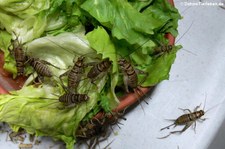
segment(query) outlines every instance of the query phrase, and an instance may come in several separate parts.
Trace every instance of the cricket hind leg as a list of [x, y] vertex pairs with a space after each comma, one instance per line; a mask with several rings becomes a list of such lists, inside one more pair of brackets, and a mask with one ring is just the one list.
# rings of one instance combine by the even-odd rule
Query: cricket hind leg
[[[117, 115], [118, 116], [118, 118], [122, 119], [123, 120], [126, 121], [127, 119], [124, 117], [125, 113], [128, 107], [126, 107], [125, 109], [124, 108], [122, 112], [119, 112], [119, 111], [114, 111], [114, 113], [110, 112], [111, 113], [111, 115]], [[115, 113], [115, 114], [114, 114]]]
[[11, 43], [8, 48], [9, 53], [14, 57], [15, 54], [13, 53], [15, 53], [14, 50], [13, 50], [9, 48], [13, 45]]
[[145, 82], [149, 74], [150, 73], [137, 69], [135, 69], [135, 72], [138, 74], [143, 74], [144, 76], [144, 78], [140, 81], [138, 86], [134, 89], [133, 89], [135, 93], [138, 93], [136, 94], [140, 97], [137, 98], [139, 98], [143, 97], [143, 101], [148, 105], [148, 102], [145, 100], [144, 99], [146, 96], [143, 92], [140, 87], [142, 87], [141, 84]]
[[[139, 86], [136, 87], [138, 88], [133, 89], [135, 94], [139, 96], [137, 98], [142, 98], [144, 102], [148, 105], [148, 102], [144, 99], [146, 96], [143, 92]], [[138, 99], [138, 100], [139, 100], [140, 99]]]
[[193, 123], [194, 122], [190, 122], [186, 124], [182, 130], [178, 131], [173, 131], [171, 132], [167, 135], [163, 137], [157, 138], [160, 139], [164, 139], [168, 137], [172, 134], [176, 134], [177, 133], [181, 134], [182, 133], [190, 127]]
[[39, 85], [43, 83], [44, 81], [44, 76], [40, 75], [36, 75], [38, 76], [35, 78], [34, 77], [34, 73], [32, 74], [34, 79], [33, 82], [35, 85]]
[[148, 106], [148, 102], [144, 99], [146, 96], [138, 86], [137, 88], [133, 89], [134, 93], [136, 96], [137, 100], [141, 107], [145, 115], [145, 111], [142, 104], [141, 103], [141, 98]]
[[63, 82], [61, 82], [62, 84], [61, 85], [64, 91], [69, 93], [73, 93], [73, 91], [68, 88], [68, 87], [63, 84]]
[[[95, 83], [95, 81], [99, 80], [100, 79], [104, 78], [107, 79], [108, 76], [107, 76], [108, 71], [106, 71], [99, 74], [97, 77], [94, 78], [90, 78], [92, 84], [95, 85], [98, 88], [98, 84]], [[106, 77], [106, 78], [105, 77]]]
[[[174, 127], [178, 126], [174, 123], [172, 124], [167, 126], [160, 129], [160, 131], [165, 130], [163, 129], [168, 129], [172, 126], [174, 125]], [[174, 119], [174, 121], [175, 121], [175, 120]]]
[[65, 72], [59, 76], [59, 78], [62, 82], [62, 77], [67, 76], [69, 75], [70, 71], [71, 70], [69, 70]]
[[[134, 91], [134, 92], [137, 97], [136, 97], [139, 105], [140, 105], [145, 115], [145, 111], [143, 105], [141, 104], [141, 100], [139, 99], [143, 96], [140, 96], [138, 92], [135, 90]], [[147, 101], [146, 104], [148, 104]], [[144, 99], [144, 101], [145, 101], [145, 100]]]
[[127, 75], [123, 75], [123, 80], [124, 86], [126, 93], [129, 93], [128, 78], [128, 76]]
[[188, 123], [187, 123], [182, 130], [178, 131], [173, 131], [169, 133], [173, 134], [178, 133], [182, 133], [188, 129], [194, 122], [193, 121]]
[[92, 137], [89, 142], [89, 149], [95, 149], [98, 143], [98, 138]]
[[141, 81], [140, 83], [139, 81], [139, 86], [142, 86], [140, 84], [144, 83], [146, 80], [149, 74], [148, 72], [143, 71], [139, 69], [136, 69], [135, 67], [135, 71], [137, 74], [141, 74], [145, 76], [144, 77]]
[[114, 140], [111, 141], [111, 142], [106, 145], [103, 149], [107, 149], [113, 142]]
[[109, 123], [112, 130], [113, 130], [111, 126], [112, 125], [117, 125], [117, 126], [120, 130], [122, 128], [118, 125], [125, 125], [124, 124], [120, 122], [120, 118], [121, 119], [125, 121], [127, 120], [124, 116], [123, 118], [124, 114], [124, 113], [126, 109], [124, 109], [124, 111], [120, 113], [119, 112], [115, 112], [115, 114], [112, 112], [110, 112], [110, 113], [112, 117], [109, 117]]
[[49, 62], [44, 60], [40, 60], [41, 63], [49, 65], [57, 69], [62, 69], [54, 65]]
[[159, 58], [159, 57], [164, 55], [164, 52], [159, 52], [158, 54], [154, 55], [155, 58]]
[[107, 139], [110, 135], [111, 134], [108, 130], [107, 132], [107, 126], [103, 126], [103, 127], [100, 133], [95, 136], [92, 137], [95, 141], [96, 142], [90, 145], [92, 147], [89, 149], [95, 149], [97, 146], [98, 145], [100, 149], [99, 143], [104, 141], [107, 140]]
[[59, 79], [61, 83], [61, 85], [64, 90], [64, 91], [73, 93], [74, 92], [70, 89], [68, 88], [70, 87], [65, 86], [65, 83], [64, 85], [62, 77], [67, 76], [68, 76], [68, 75], [70, 72], [70, 70], [67, 71], [59, 76]]

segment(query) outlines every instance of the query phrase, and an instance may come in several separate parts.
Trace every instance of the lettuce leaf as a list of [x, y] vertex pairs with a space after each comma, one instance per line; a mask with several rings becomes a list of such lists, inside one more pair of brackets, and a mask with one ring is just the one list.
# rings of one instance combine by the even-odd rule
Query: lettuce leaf
[[[60, 109], [64, 107], [57, 99], [59, 98], [51, 94], [59, 92], [58, 88], [44, 85], [38, 88], [31, 86], [25, 87], [18, 91], [14, 91], [7, 95], [0, 95], [0, 121], [9, 123], [16, 132], [19, 128], [23, 128], [29, 133], [34, 134], [34, 133], [38, 136], [50, 136], [56, 139], [63, 140], [66, 144], [68, 149], [72, 149], [76, 138], [75, 133], [79, 123], [88, 112], [93, 108], [97, 101], [99, 95], [92, 91], [88, 93], [90, 99], [88, 102], [78, 105], [73, 108]], [[103, 79], [99, 84], [104, 84], [105, 80]], [[99, 88], [100, 91], [103, 88]]]
[[154, 33], [154, 29], [160, 27], [162, 24], [162, 22], [158, 21], [154, 18], [150, 16], [144, 15], [139, 12], [128, 3], [127, 1], [123, 0], [115, 0], [111, 1], [107, 0], [86, 0], [81, 6], [81, 8], [88, 12], [91, 15], [96, 19], [104, 26], [112, 32], [112, 36], [115, 37], [120, 40], [120, 39], [124, 39], [131, 44], [141, 44], [145, 39], [145, 35], [147, 34], [151, 35]]
[[144, 10], [142, 9], [144, 9], [154, 1], [152, 0], [130, 0], [129, 3], [140, 12]]
[[99, 53], [103, 55], [102, 56], [103, 59], [108, 57], [112, 62], [113, 64], [112, 72], [110, 73], [111, 83], [110, 83], [111, 85], [107, 95], [112, 109], [116, 107], [118, 105], [119, 101], [115, 94], [115, 91], [114, 91], [117, 84], [118, 78], [118, 68], [116, 51], [115, 47], [108, 34], [104, 28], [100, 27], [99, 27], [91, 32], [90, 32], [86, 35], [89, 42], [92, 48], [96, 50], [98, 54]]
[[65, 32], [79, 32], [79, 30], [83, 27], [80, 21], [80, 18], [82, 15], [78, 6], [75, 2], [75, 0], [58, 0], [56, 1], [52, 0], [50, 9], [45, 12], [48, 13], [48, 17], [46, 29], [45, 28], [46, 34], [56, 35]]
[[1, 28], [6, 30], [10, 33], [14, 32], [19, 36], [22, 43], [28, 42], [47, 34], [57, 34], [68, 31], [79, 31], [82, 26], [79, 20], [79, 17], [81, 14], [77, 5], [73, 1], [63, 0], [56, 0], [58, 1], [50, 0], [23, 0], [25, 1], [17, 0], [2, 0], [0, 3], [0, 20]]
[[182, 18], [181, 17], [177, 9], [167, 2], [168, 1], [162, 0], [158, 0], [153, 3], [153, 4], [146, 8], [143, 12], [143, 14], [147, 15], [159, 20], [159, 21], [164, 22], [164, 25], [161, 29], [160, 27], [158, 32], [165, 33], [170, 33], [174, 36], [177, 36], [178, 34], [177, 28], [178, 26], [178, 20]]
[[15, 16], [19, 16], [17, 17], [24, 19], [26, 18], [37, 14], [44, 10], [48, 9], [50, 6], [50, 0], [27, 0], [23, 1], [19, 0], [1, 0], [0, 3], [0, 9], [5, 10], [3, 11], [9, 12]]
[[[0, 23], [5, 27], [1, 29], [5, 29], [10, 33], [15, 32], [18, 37], [19, 34], [19, 40], [23, 43], [30, 41], [31, 41], [36, 38], [40, 37], [43, 33], [45, 29], [46, 25], [46, 21], [47, 17], [45, 14], [46, 13], [41, 12], [35, 15], [32, 15], [28, 16], [24, 19], [22, 19], [15, 15], [9, 14], [12, 12], [3, 11], [5, 10], [0, 9]], [[15, 39], [15, 34], [14, 37]]]
[[11, 41], [10, 43], [11, 39], [11, 35], [8, 32], [4, 31], [0, 31], [0, 48], [4, 53], [4, 69], [9, 72], [12, 72], [13, 74], [13, 78], [15, 78], [17, 73], [17, 70], [15, 66], [16, 64], [15, 59], [11, 56], [9, 51], [8, 50], [9, 45], [10, 47]]

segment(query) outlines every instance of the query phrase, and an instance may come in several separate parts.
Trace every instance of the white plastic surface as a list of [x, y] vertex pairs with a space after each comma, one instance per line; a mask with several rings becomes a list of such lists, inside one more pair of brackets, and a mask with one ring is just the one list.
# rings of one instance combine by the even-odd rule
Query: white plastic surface
[[[113, 131], [118, 133], [117, 135], [113, 134], [111, 136], [108, 140], [100, 144], [101, 149], [113, 140], [115, 141], [109, 146], [113, 149], [135, 149], [139, 148], [144, 149], [178, 149], [207, 149], [210, 144], [211, 144], [210, 148], [221, 149], [225, 149], [225, 141], [220, 141], [219, 138], [224, 138], [225, 134], [223, 130], [218, 133], [219, 129], [225, 128], [223, 121], [225, 120], [225, 102], [221, 102], [225, 100], [225, 28], [225, 9], [223, 9], [218, 6], [190, 6], [185, 6], [182, 0], [175, 0], [175, 4], [184, 18], [179, 23], [179, 32], [181, 36], [193, 22], [191, 29], [185, 35], [177, 44], [181, 44], [184, 48], [197, 55], [191, 54], [182, 49], [178, 52], [176, 62], [172, 67], [169, 81], [164, 81], [158, 85], [151, 95], [151, 99], [145, 99], [150, 103], [147, 106], [143, 101], [142, 103], [145, 113], [143, 111], [139, 105], [132, 111], [126, 115], [127, 121], [120, 121], [124, 124], [119, 130], [116, 126]], [[205, 111], [217, 104], [218, 106], [209, 111], [204, 117], [209, 119], [201, 123], [197, 122], [196, 135], [192, 127], [190, 128], [180, 135], [172, 135], [165, 139], [157, 139], [157, 137], [161, 137], [166, 135], [172, 130], [179, 130], [184, 127], [177, 127], [169, 130], [159, 131], [162, 128], [172, 123], [164, 119], [175, 119], [184, 113], [177, 108], [187, 108], [192, 110], [201, 103], [204, 104], [205, 94], [207, 95], [205, 106]], [[0, 148], [5, 149], [14, 149], [18, 148], [18, 144], [14, 144], [9, 141], [5, 142], [6, 134], [0, 134]], [[39, 146], [35, 146], [34, 148], [41, 149], [48, 149], [50, 145], [54, 144], [49, 138], [45, 138]], [[57, 145], [53, 148], [60, 148]]]

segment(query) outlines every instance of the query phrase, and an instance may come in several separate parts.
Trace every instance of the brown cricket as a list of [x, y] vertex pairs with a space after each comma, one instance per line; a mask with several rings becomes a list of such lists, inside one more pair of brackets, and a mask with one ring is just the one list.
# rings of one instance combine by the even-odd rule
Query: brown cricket
[[104, 59], [100, 62], [99, 63], [87, 64], [89, 65], [93, 65], [93, 66], [90, 70], [87, 75], [88, 78], [92, 80], [91, 81], [93, 84], [94, 82], [95, 81], [103, 75], [108, 71], [112, 64], [112, 62], [108, 59], [110, 58], [106, 58]]
[[165, 129], [169, 129], [170, 127], [174, 125], [174, 127], [178, 126], [179, 125], [185, 125], [183, 129], [178, 131], [173, 131], [171, 132], [167, 135], [163, 137], [157, 138], [159, 139], [163, 139], [168, 137], [172, 134], [176, 134], [177, 133], [181, 134], [182, 133], [186, 130], [193, 124], [194, 131], [197, 131], [195, 130], [196, 126], [196, 121], [198, 121], [202, 122], [206, 120], [206, 118], [202, 118], [207, 112], [221, 104], [221, 103], [218, 104], [212, 107], [206, 111], [204, 111], [205, 107], [205, 105], [204, 104], [204, 108], [200, 110], [197, 110], [200, 108], [201, 104], [200, 105], [195, 107], [193, 113], [190, 109], [186, 109], [178, 108], [181, 110], [185, 112], [189, 112], [186, 114], [184, 114], [178, 117], [177, 119], [171, 121], [174, 121], [174, 123], [159, 130], [161, 131]]
[[78, 94], [72, 93], [68, 92], [70, 93], [66, 93], [59, 97], [59, 101], [63, 103], [67, 106], [69, 106], [73, 104], [78, 104], [89, 100], [89, 96], [86, 94]]
[[[49, 67], [49, 65], [54, 67], [58, 69], [60, 69], [60, 68], [44, 60], [41, 60], [41, 59], [28, 56], [26, 56], [27, 58], [25, 59], [27, 59], [26, 63], [30, 64], [37, 73], [39, 77], [39, 79], [43, 79], [43, 77], [50, 77], [54, 76], [52, 72]], [[42, 82], [42, 80], [38, 80], [41, 82]]]
[[160, 56], [166, 53], [170, 53], [172, 51], [173, 47], [173, 45], [162, 45], [160, 46], [155, 48], [154, 51], [154, 55], [159, 56]]
[[[118, 63], [122, 71], [123, 75], [123, 80], [125, 87], [126, 92], [129, 93], [129, 87], [132, 88], [135, 93], [140, 97], [144, 95], [141, 90], [139, 84], [141, 84], [145, 81], [147, 76], [148, 76], [148, 73], [140, 70], [139, 69], [135, 69], [130, 62], [129, 62], [125, 59], [121, 58], [123, 59], [119, 59]], [[138, 81], [138, 77], [137, 74], [144, 74], [145, 76], [141, 82]], [[148, 104], [146, 101], [145, 102]]]
[[[12, 51], [9, 47], [8, 49], [11, 54], [15, 58], [17, 71], [17, 76], [25, 75], [24, 74], [24, 70], [26, 58], [25, 53], [23, 47], [23, 45], [20, 41], [19, 43], [18, 37], [17, 35], [15, 40], [12, 39], [11, 41], [12, 49]], [[16, 35], [15, 32], [14, 34]]]
[[47, 61], [41, 60], [38, 58], [29, 58], [28, 62], [38, 74], [38, 75], [48, 77], [52, 77], [53, 75], [51, 71], [47, 65], [45, 64], [49, 64]]
[[[155, 48], [154, 47], [154, 51], [153, 53], [156, 57], [161, 56], [165, 54], [169, 54], [171, 51], [172, 53], [172, 51], [174, 47], [174, 45], [164, 45], [160, 44], [160, 46], [159, 46]], [[174, 44], [175, 44], [182, 39], [185, 35], [191, 28], [194, 22], [193, 21], [189, 27], [185, 32]], [[194, 55], [196, 55], [196, 54], [188, 50], [183, 48], [184, 51], [185, 49], [185, 51]]]
[[157, 139], [163, 139], [168, 137], [172, 134], [178, 133], [182, 133], [186, 130], [193, 124], [194, 124], [194, 131], [196, 127], [196, 122], [197, 120], [202, 121], [207, 120], [204, 118], [200, 118], [205, 114], [204, 110], [199, 110], [197, 109], [201, 106], [197, 106], [194, 110], [194, 112], [192, 112], [188, 109], [184, 109], [178, 108], [184, 111], [188, 111], [189, 112], [188, 114], [184, 114], [180, 116], [175, 120], [174, 121], [173, 119], [174, 123], [168, 126], [161, 129], [159, 130], [161, 131], [165, 129], [170, 129], [168, 128], [174, 125], [175, 128], [178, 125], [185, 125], [183, 129], [179, 131], [173, 131], [171, 132], [167, 135], [163, 137]]
[[76, 92], [77, 92], [77, 88], [84, 72], [84, 68], [85, 66], [84, 61], [85, 57], [81, 56], [80, 56], [77, 61], [74, 61], [74, 65], [72, 69], [68, 71], [61, 75], [60, 74], [60, 79], [62, 82], [62, 77], [65, 76], [69, 75], [68, 76], [68, 88], [71, 92], [73, 88], [75, 91]]
[[125, 109], [123, 112], [123, 113], [115, 112], [110, 112], [110, 114], [105, 114], [105, 113], [99, 117], [95, 117], [90, 120], [86, 122], [82, 122], [79, 127], [76, 133], [76, 136], [79, 138], [83, 138], [88, 139], [96, 136], [97, 135], [102, 133], [106, 131], [106, 127], [107, 128], [112, 125], [117, 124], [118, 127], [118, 124], [122, 124], [119, 121], [120, 118], [124, 120], [126, 120], [127, 119], [123, 117], [124, 113]]

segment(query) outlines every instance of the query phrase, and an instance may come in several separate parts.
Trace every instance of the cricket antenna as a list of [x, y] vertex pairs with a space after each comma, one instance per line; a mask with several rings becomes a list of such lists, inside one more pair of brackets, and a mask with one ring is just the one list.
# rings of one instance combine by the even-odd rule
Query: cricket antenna
[[205, 92], [205, 102], [204, 100], [203, 112], [205, 109], [205, 107], [207, 95]]
[[184, 36], [185, 34], [186, 36], [186, 34], [191, 28], [194, 22], [194, 19], [191, 24], [185, 32], [175, 43], [176, 43], [181, 40]]
[[143, 43], [136, 48], [130, 53], [124, 56], [125, 57], [129, 56], [130, 55], [140, 48], [152, 39], [146, 39]]
[[[224, 103], [225, 99], [224, 97], [223, 100], [223, 101], [219, 103], [208, 109], [205, 113], [206, 113], [215, 108], [221, 104]], [[204, 106], [204, 108], [205, 108], [205, 107]]]
[[208, 109], [205, 113], [206, 113], [215, 108], [224, 102], [224, 101], [221, 102]]
[[193, 6], [190, 6], [188, 7], [181, 12], [182, 13], [179, 13], [183, 15], [186, 11], [192, 7]]

